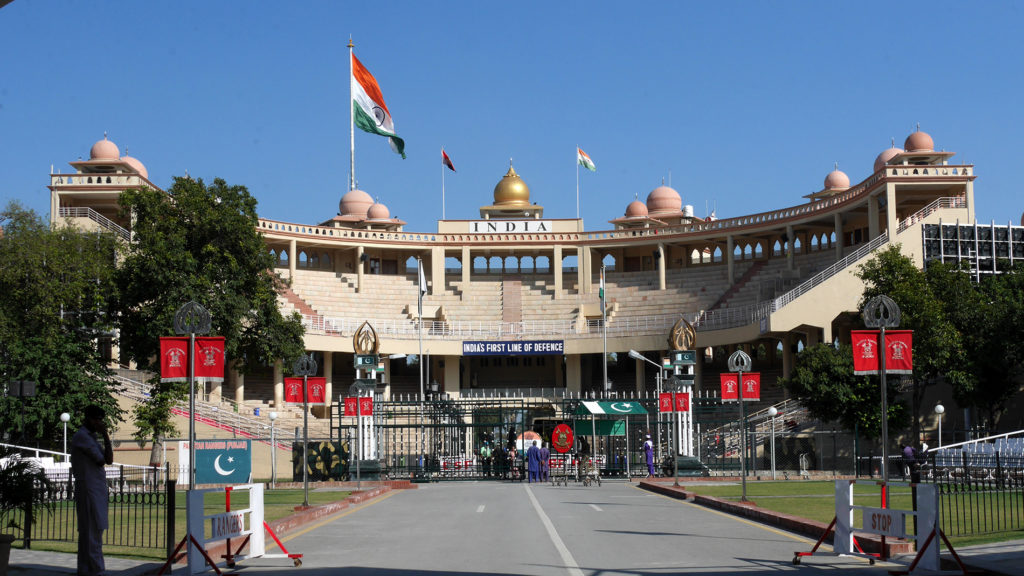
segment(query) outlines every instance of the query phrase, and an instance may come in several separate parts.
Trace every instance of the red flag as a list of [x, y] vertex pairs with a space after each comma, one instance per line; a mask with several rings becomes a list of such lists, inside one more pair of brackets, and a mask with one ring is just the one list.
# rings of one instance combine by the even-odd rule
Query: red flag
[[448, 167], [451, 171], [455, 172], [456, 171], [452, 162], [450, 158], [442, 148], [442, 160], [444, 165]]
[[[879, 331], [851, 331], [851, 341], [853, 350], [854, 374], [859, 375], [873, 375], [878, 374], [880, 368], [878, 347]], [[912, 361], [912, 331], [906, 330], [887, 330], [886, 335], [886, 372], [897, 374], [911, 374], [913, 370]]]
[[373, 415], [373, 401], [372, 397], [347, 397], [344, 399], [345, 405], [344, 412], [344, 416], [369, 416]]
[[690, 393], [676, 393], [675, 396], [675, 408], [677, 412], [690, 412]]
[[209, 381], [220, 382], [224, 381], [225, 349], [225, 337], [195, 337], [194, 376]]
[[659, 412], [672, 412], [674, 408], [673, 393], [661, 393], [659, 397]]
[[369, 416], [373, 414], [373, 401], [372, 397], [359, 397], [359, 414], [363, 416]]
[[743, 386], [742, 393], [744, 401], [760, 401], [760, 374], [756, 372], [751, 372], [749, 373], [743, 373]]
[[878, 347], [879, 331], [870, 330], [862, 331], [851, 331], [851, 342], [853, 351], [854, 375], [866, 375], [877, 374], [879, 370]]
[[160, 337], [160, 358], [161, 382], [187, 382], [188, 376], [188, 337]]
[[357, 402], [358, 398], [354, 397], [346, 397], [344, 400], [344, 416], [348, 417], [351, 416], [353, 417], [357, 415]]
[[738, 400], [738, 396], [737, 373], [720, 373], [721, 387], [721, 399], [724, 401], [734, 401]]
[[284, 379], [285, 397], [285, 402], [292, 403], [303, 403], [303, 398], [302, 392], [303, 386], [303, 381], [301, 377], [287, 377]]

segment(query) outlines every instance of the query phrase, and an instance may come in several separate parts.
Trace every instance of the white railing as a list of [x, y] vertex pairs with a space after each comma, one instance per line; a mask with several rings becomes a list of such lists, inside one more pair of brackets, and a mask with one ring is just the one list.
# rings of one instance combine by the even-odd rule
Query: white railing
[[86, 218], [95, 222], [101, 227], [114, 233], [124, 240], [130, 240], [130, 233], [124, 228], [89, 207], [61, 207], [59, 210], [59, 216], [65, 218]]

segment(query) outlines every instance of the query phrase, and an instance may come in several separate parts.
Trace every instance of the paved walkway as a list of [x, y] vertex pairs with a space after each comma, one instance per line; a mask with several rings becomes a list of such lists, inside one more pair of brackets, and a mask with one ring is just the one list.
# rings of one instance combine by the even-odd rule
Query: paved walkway
[[[884, 573], [882, 568], [899, 568], [893, 563], [846, 565], [845, 560], [828, 557], [806, 559], [800, 567], [788, 565], [792, 549], [801, 548], [794, 542], [779, 546], [778, 533], [766, 539], [784, 553], [757, 551], [758, 529], [725, 520], [724, 532], [715, 535], [709, 521], [721, 521], [705, 514], [699, 506], [681, 503], [677, 505], [624, 484], [607, 484], [598, 488], [563, 488], [487, 483], [435, 484], [420, 490], [392, 494], [330, 517], [319, 519], [285, 537], [289, 549], [306, 553], [302, 573], [333, 574], [344, 564], [362, 574], [417, 574], [425, 561], [433, 567], [428, 573], [566, 574], [566, 557], [579, 563], [569, 574], [655, 573], [693, 571], [700, 573], [718, 571], [712, 567], [754, 574], [780, 571], [856, 570], [866, 574]], [[1024, 540], [957, 550], [970, 566], [999, 575], [1024, 576]], [[15, 549], [11, 551], [11, 576], [64, 576], [75, 573], [75, 555]], [[161, 563], [107, 557], [109, 575], [136, 576], [155, 574]], [[295, 570], [288, 562], [268, 561], [239, 564], [245, 572], [281, 574]], [[521, 556], [516, 564], [501, 563], [486, 572], [481, 568], [494, 560], [494, 553], [511, 549], [509, 556]], [[742, 562], [720, 560], [736, 554], [732, 541], [743, 546]], [[517, 552], [528, 549], [540, 551], [536, 556], [522, 556]], [[470, 551], [451, 555], [436, 553], [442, 549]], [[396, 546], [380, 546], [382, 537], [394, 542]], [[338, 543], [331, 547], [316, 546], [325, 540]], [[430, 529], [424, 534], [423, 518], [429, 518]], [[472, 551], [483, 549], [484, 555], [477, 559]], [[461, 564], [444, 565], [458, 556]], [[688, 536], [689, 545], [681, 542], [677, 536]], [[700, 558], [700, 570], [689, 562]], [[906, 566], [911, 557], [896, 558]], [[641, 568], [638, 557], [649, 563]], [[545, 534], [557, 534], [550, 542]], [[173, 573], [185, 573], [180, 565]], [[357, 549], [358, 563], [351, 556]], [[555, 539], [563, 542], [550, 548]], [[508, 532], [519, 529], [519, 536]]]

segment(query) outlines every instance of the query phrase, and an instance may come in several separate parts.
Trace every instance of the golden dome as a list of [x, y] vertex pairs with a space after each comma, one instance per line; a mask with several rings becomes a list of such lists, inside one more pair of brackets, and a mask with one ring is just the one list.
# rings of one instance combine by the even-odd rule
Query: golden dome
[[530, 206], [530, 195], [529, 188], [518, 175], [512, 166], [509, 170], [494, 188], [494, 202], [495, 206], [513, 208]]

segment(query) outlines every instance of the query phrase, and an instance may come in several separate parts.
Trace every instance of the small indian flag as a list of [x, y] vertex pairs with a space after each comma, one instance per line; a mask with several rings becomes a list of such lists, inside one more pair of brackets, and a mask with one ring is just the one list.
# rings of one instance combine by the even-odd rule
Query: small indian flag
[[596, 171], [596, 166], [591, 159], [581, 148], [577, 148], [577, 154], [578, 164], [582, 166], [591, 171]]
[[372, 74], [371, 74], [352, 53], [352, 69], [351, 88], [353, 101], [354, 119], [356, 126], [367, 132], [388, 137], [392, 148], [405, 159], [404, 141], [396, 135], [392, 117], [384, 101], [380, 88]]
[[599, 295], [602, 314], [604, 313], [605, 309], [605, 278], [604, 269], [602, 268], [600, 276], [600, 282]]

